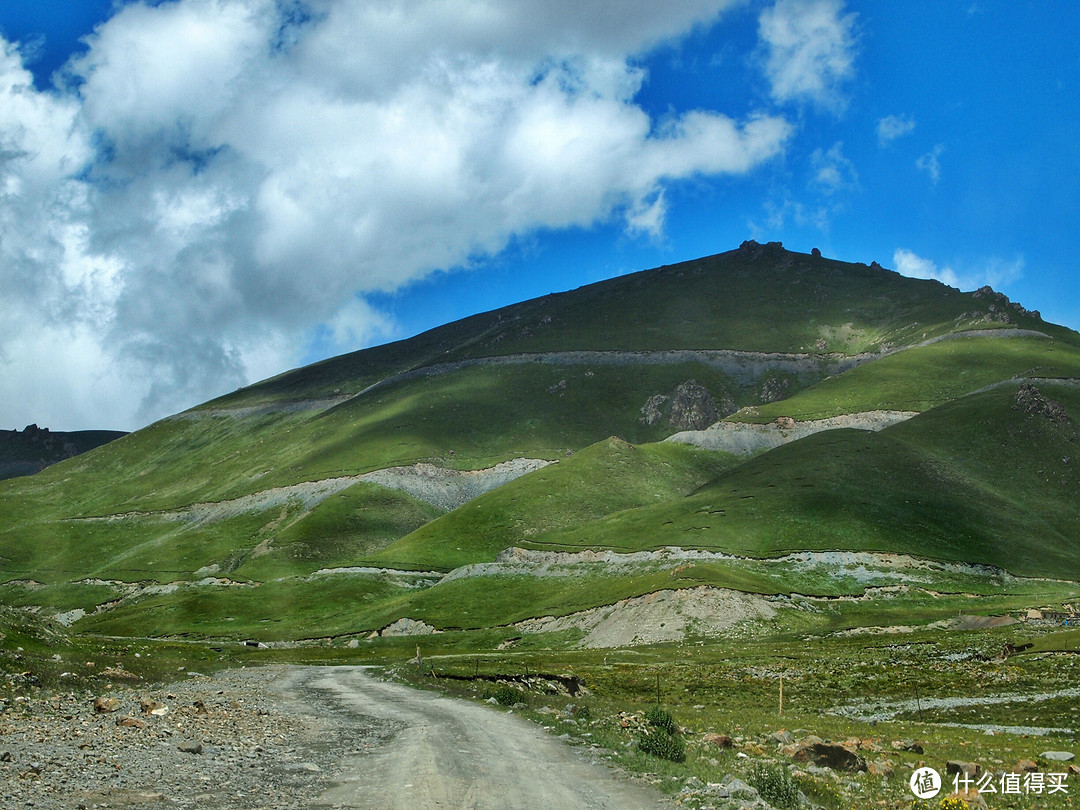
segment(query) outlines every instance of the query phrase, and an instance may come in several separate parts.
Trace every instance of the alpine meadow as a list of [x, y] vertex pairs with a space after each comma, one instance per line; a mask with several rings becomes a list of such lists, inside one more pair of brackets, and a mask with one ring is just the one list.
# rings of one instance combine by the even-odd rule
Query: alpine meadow
[[[790, 783], [814, 806], [908, 806], [907, 776], [921, 759], [959, 759], [970, 736], [998, 763], [1038, 758], [1046, 735], [1076, 737], [1077, 716], [1061, 687], [1080, 639], [1044, 617], [1071, 614], [1080, 592], [1080, 337], [986, 287], [970, 293], [883, 269], [747, 241], [735, 251], [628, 275], [468, 318], [414, 337], [292, 370], [170, 417], [35, 474], [0, 482], [0, 571], [7, 692], [108, 679], [76, 663], [98, 648], [134, 677], [161, 680], [181, 661], [208, 669], [258, 661], [369, 662], [391, 667], [401, 676], [484, 696], [492, 680], [517, 685], [513, 703], [559, 702], [551, 678], [571, 679], [593, 708], [572, 729], [692, 806], [708, 806], [720, 771], [742, 773], [762, 798]], [[633, 710], [658, 699], [678, 718], [681, 759], [666, 748], [624, 746]], [[849, 739], [853, 766], [762, 772], [813, 748], [782, 728], [790, 724], [806, 739]]]

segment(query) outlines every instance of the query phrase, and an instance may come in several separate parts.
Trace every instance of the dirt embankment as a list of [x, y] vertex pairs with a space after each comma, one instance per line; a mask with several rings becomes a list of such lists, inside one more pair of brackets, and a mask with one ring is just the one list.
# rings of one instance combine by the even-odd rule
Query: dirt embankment
[[726, 589], [703, 586], [694, 588], [660, 591], [557, 618], [551, 616], [519, 622], [514, 627], [526, 633], [541, 633], [577, 629], [586, 632], [579, 645], [588, 648], [610, 648], [684, 640], [687, 635], [715, 636], [743, 621], [774, 618], [777, 609], [765, 597]]
[[343, 476], [271, 488], [238, 498], [215, 502], [196, 503], [181, 509], [150, 512], [138, 512], [79, 519], [93, 521], [113, 521], [152, 516], [158, 519], [197, 522], [212, 522], [224, 520], [246, 513], [270, 510], [294, 500], [307, 511], [327, 498], [357, 483], [365, 481], [401, 491], [448, 511], [508, 482], [554, 462], [543, 459], [516, 458], [484, 469], [465, 471], [446, 469], [427, 463], [388, 468], [354, 476]]
[[819, 420], [799, 421], [783, 419], [764, 425], [736, 422], [718, 422], [702, 430], [678, 432], [664, 441], [684, 443], [710, 450], [723, 451], [740, 455], [749, 455], [774, 448], [819, 432], [840, 428], [852, 428], [864, 430], [877, 431], [917, 415], [917, 412], [876, 410], [868, 412], [849, 414]]

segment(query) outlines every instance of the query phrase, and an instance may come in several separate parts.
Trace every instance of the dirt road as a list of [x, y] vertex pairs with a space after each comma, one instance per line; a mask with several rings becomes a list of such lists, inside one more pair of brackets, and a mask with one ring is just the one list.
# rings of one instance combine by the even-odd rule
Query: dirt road
[[588, 762], [583, 755], [526, 721], [501, 710], [377, 680], [361, 668], [345, 667], [311, 668], [301, 667], [286, 669], [276, 688], [286, 700], [302, 701], [310, 712], [314, 703], [350, 717], [359, 728], [374, 721], [394, 729], [364, 753], [344, 758], [333, 778], [335, 783], [312, 800], [310, 807], [363, 808], [373, 810], [440, 808], [654, 808], [664, 803], [658, 792], [619, 778], [605, 765]]

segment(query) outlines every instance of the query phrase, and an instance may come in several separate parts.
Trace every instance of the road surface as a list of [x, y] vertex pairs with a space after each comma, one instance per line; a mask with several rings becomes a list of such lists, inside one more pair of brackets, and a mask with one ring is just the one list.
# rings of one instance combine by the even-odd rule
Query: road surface
[[363, 808], [367, 810], [423, 810], [427, 808], [509, 809], [568, 808], [627, 810], [657, 807], [665, 803], [661, 795], [652, 789], [620, 778], [604, 764], [587, 761], [584, 755], [529, 722], [500, 709], [377, 680], [360, 667], [295, 667], [286, 669], [276, 687], [287, 699], [303, 701], [309, 709], [321, 705], [356, 727], [360, 738], [373, 719], [383, 728], [393, 728], [364, 753], [345, 757], [333, 778], [334, 784], [312, 799], [312, 807]]

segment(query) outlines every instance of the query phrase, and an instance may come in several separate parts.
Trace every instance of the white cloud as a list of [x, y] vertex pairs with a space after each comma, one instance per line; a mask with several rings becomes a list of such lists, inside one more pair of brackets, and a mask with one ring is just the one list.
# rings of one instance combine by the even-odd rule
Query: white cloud
[[928, 279], [935, 279], [949, 286], [968, 291], [987, 285], [999, 289], [1023, 276], [1024, 262], [1022, 255], [1010, 260], [994, 257], [981, 261], [975, 266], [958, 272], [949, 266], [940, 267], [933, 261], [919, 256], [909, 250], [901, 248], [895, 251], [893, 259], [896, 271], [902, 275], [913, 278]]
[[927, 172], [935, 186], [939, 182], [941, 173], [940, 156], [944, 150], [944, 144], [938, 144], [929, 152], [919, 157], [916, 162], [916, 166], [919, 170]]
[[843, 191], [851, 191], [858, 188], [858, 174], [854, 165], [843, 153], [843, 142], [837, 142], [828, 150], [816, 149], [811, 155], [811, 165], [813, 173], [812, 184], [822, 190], [825, 194], [830, 195]]
[[890, 115], [879, 119], [876, 129], [879, 145], [883, 148], [895, 140], [908, 134], [914, 130], [916, 123], [912, 117], [907, 115]]
[[856, 46], [855, 13], [843, 14], [842, 0], [778, 0], [774, 6], [763, 11], [759, 19], [759, 34], [765, 49], [765, 71], [771, 85], [771, 96], [778, 102], [809, 101], [822, 108], [834, 111], [842, 110], [846, 102], [842, 89], [844, 82], [853, 77]]
[[83, 396], [54, 427], [134, 426], [300, 361], [319, 323], [342, 350], [384, 335], [393, 326], [363, 301], [363, 294], [396, 289], [435, 270], [459, 267], [537, 229], [585, 226], [619, 217], [629, 231], [658, 237], [664, 228], [666, 183], [698, 175], [744, 174], [783, 152], [792, 128], [783, 118], [761, 114], [737, 121], [717, 111], [699, 110], [658, 122], [634, 101], [645, 77], [632, 57], [715, 20], [733, 0], [677, 0], [668, 4], [473, 0], [355, 3], [344, 0], [179, 0], [165, 4], [127, 3], [88, 38], [88, 52], [68, 66], [65, 86], [38, 93], [15, 48], [0, 39], [0, 277], [6, 292], [0, 303], [0, 375], [48, 388], [40, 358], [59, 342], [41, 327], [76, 330], [91, 368], [110, 360], [111, 404]]

